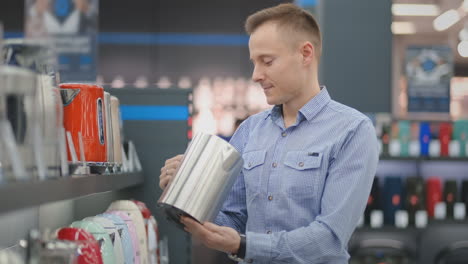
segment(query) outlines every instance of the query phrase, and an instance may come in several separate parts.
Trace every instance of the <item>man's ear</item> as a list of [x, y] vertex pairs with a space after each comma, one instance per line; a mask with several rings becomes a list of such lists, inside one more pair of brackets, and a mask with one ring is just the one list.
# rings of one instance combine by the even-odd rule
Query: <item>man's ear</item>
[[315, 48], [313, 44], [308, 41], [307, 41], [303, 43], [300, 48], [301, 49], [300, 51], [302, 55], [303, 61], [303, 63], [305, 66], [311, 64], [313, 61], [315, 57]]

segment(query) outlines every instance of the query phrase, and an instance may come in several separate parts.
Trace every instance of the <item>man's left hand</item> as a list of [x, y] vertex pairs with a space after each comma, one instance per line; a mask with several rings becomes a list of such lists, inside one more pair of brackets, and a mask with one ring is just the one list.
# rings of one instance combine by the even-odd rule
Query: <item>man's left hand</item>
[[232, 228], [228, 227], [219, 226], [215, 224], [208, 222], [201, 224], [194, 220], [188, 217], [181, 217], [181, 223], [185, 225], [184, 229], [188, 232], [192, 234], [192, 236], [201, 241], [206, 247], [227, 253], [231, 253], [235, 254], [238, 252], [241, 238], [237, 231]]

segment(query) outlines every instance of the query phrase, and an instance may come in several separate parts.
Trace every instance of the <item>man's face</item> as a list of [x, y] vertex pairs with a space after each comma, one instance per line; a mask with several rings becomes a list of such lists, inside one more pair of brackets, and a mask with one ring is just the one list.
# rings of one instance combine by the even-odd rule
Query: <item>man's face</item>
[[267, 22], [255, 30], [250, 37], [249, 44], [250, 58], [255, 67], [252, 76], [252, 80], [260, 84], [264, 91], [268, 104], [273, 105], [286, 104], [301, 96], [303, 88], [303, 74], [304, 70], [299, 45], [296, 45], [277, 29], [277, 25], [273, 22]]

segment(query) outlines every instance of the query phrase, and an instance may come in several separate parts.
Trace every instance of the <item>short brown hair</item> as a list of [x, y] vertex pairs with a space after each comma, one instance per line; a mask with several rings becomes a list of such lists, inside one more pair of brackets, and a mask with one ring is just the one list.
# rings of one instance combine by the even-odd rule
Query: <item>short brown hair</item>
[[303, 33], [307, 35], [309, 40], [314, 46], [316, 54], [317, 60], [320, 58], [322, 49], [322, 44], [320, 28], [315, 18], [307, 11], [291, 3], [282, 4], [269, 8], [261, 10], [249, 16], [246, 21], [245, 26], [246, 33], [250, 35], [259, 27], [266, 22], [275, 22], [280, 27], [286, 28], [288, 32], [292, 31], [296, 33]]

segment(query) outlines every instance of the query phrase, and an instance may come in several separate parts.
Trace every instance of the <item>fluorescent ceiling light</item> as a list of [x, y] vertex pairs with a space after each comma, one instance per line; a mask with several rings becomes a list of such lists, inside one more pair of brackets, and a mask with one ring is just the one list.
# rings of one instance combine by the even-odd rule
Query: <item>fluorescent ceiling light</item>
[[391, 29], [392, 29], [392, 33], [396, 35], [407, 34], [412, 34], [416, 33], [416, 29], [414, 23], [410, 22], [392, 22]]
[[459, 38], [461, 41], [465, 41], [466, 39], [468, 42], [468, 27], [466, 27], [462, 29], [459, 33]]
[[393, 4], [392, 7], [392, 14], [395, 16], [436, 16], [440, 14], [440, 11], [438, 6], [430, 4]]
[[459, 54], [463, 57], [468, 57], [468, 41], [461, 41], [458, 45], [457, 49]]
[[459, 12], [456, 10], [452, 9], [445, 12], [439, 16], [435, 19], [434, 18], [433, 24], [434, 28], [438, 31], [442, 31], [447, 29], [459, 21], [461, 17], [460, 16]]
[[462, 4], [462, 8], [463, 8], [465, 12], [468, 12], [468, 0], [464, 0], [464, 2]]

